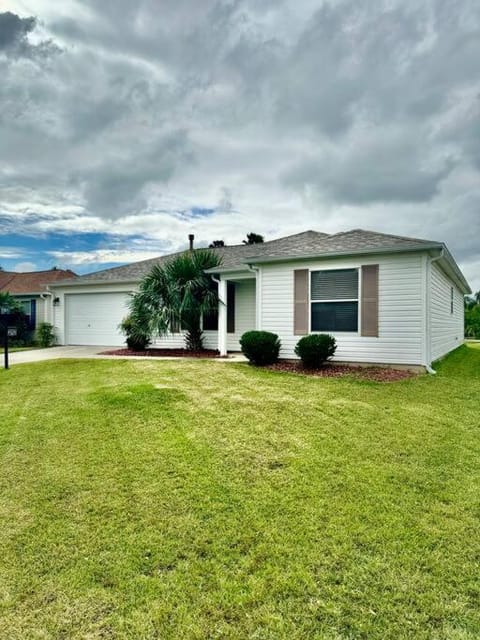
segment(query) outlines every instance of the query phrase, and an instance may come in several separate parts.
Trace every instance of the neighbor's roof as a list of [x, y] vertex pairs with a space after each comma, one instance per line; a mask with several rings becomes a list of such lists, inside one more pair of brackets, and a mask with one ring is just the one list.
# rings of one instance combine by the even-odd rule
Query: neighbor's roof
[[[362, 255], [374, 253], [429, 250], [446, 248], [443, 243], [427, 240], [386, 234], [359, 229], [333, 234], [327, 234], [311, 230], [258, 244], [248, 245], [235, 245], [210, 249], [222, 257], [221, 267], [209, 271], [220, 273], [245, 269], [247, 264], [259, 264], [276, 261], [345, 255]], [[95, 283], [136, 282], [149, 273], [153, 265], [165, 263], [183, 252], [179, 252], [126, 265], [103, 270], [79, 277], [67, 284], [76, 285]], [[449, 259], [453, 263], [457, 276], [468, 290], [468, 285], [452, 257], [448, 254]]]
[[10, 272], [0, 271], [0, 291], [7, 292], [13, 295], [30, 294], [45, 292], [46, 285], [62, 280], [71, 279], [78, 277], [73, 271], [54, 268], [49, 270], [32, 272]]

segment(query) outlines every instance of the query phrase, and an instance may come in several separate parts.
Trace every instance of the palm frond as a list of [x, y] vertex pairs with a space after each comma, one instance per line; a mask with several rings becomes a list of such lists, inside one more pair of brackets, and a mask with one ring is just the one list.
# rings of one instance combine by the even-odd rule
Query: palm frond
[[129, 304], [130, 311], [137, 324], [151, 335], [166, 335], [180, 325], [184, 325], [190, 335], [187, 339], [188, 344], [201, 344], [200, 322], [202, 314], [216, 309], [218, 305], [218, 296], [216, 285], [206, 270], [221, 266], [221, 257], [214, 252], [207, 249], [200, 249], [193, 252], [186, 252], [162, 265], [155, 265], [150, 272], [141, 282], [137, 293], [133, 294]]

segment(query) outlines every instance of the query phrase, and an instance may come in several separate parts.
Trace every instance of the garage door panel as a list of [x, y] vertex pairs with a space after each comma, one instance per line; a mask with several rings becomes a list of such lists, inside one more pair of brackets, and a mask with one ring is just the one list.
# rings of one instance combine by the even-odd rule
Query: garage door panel
[[128, 312], [128, 303], [129, 297], [128, 293], [95, 293], [90, 294], [69, 294], [65, 296], [66, 304], [66, 340], [69, 345], [118, 346], [124, 345], [126, 339], [117, 327]]

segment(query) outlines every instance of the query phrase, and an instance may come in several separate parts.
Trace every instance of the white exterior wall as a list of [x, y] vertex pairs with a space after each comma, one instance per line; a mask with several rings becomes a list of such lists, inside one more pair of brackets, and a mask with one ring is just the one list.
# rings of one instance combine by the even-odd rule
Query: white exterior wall
[[[434, 261], [430, 267], [430, 330], [431, 360], [434, 361], [461, 345], [464, 339], [464, 296], [455, 284], [440, 268]], [[453, 287], [454, 294], [453, 315], [451, 312], [451, 287]]]
[[[239, 341], [242, 334], [246, 331], [255, 329], [256, 298], [255, 293], [255, 280], [251, 278], [235, 282], [235, 333], [227, 333], [227, 351], [240, 351], [240, 346]], [[164, 348], [181, 348], [185, 347], [184, 334], [183, 332], [155, 339], [152, 345]], [[218, 349], [218, 331], [204, 331], [204, 347], [210, 349]]]
[[364, 264], [379, 264], [379, 337], [361, 337], [359, 320], [359, 333], [341, 332], [333, 333], [337, 341], [336, 360], [341, 361], [405, 364], [425, 364], [425, 322], [426, 314], [425, 291], [425, 256], [419, 253], [409, 253], [319, 260], [270, 264], [261, 266], [260, 302], [261, 306], [261, 329], [278, 333], [282, 344], [280, 358], [295, 358], [294, 348], [301, 336], [293, 335], [293, 311], [294, 307], [293, 274], [295, 269], [307, 268], [311, 270], [351, 268], [357, 268]]
[[[227, 346], [228, 350], [236, 351], [240, 350], [239, 339], [244, 332], [255, 328], [256, 299], [255, 294], [255, 278], [250, 278], [235, 282], [235, 333], [227, 333]], [[120, 284], [90, 285], [67, 287], [60, 289], [52, 289], [54, 296], [59, 298], [59, 304], [53, 307], [53, 322], [58, 344], [66, 344], [68, 337], [65, 327], [66, 315], [66, 296], [73, 296], [77, 294], [95, 294], [124, 293], [126, 304], [131, 292], [136, 291], [136, 284], [131, 285]], [[161, 348], [181, 348], [185, 347], [184, 332], [172, 334], [153, 340], [152, 345]], [[205, 348], [217, 349], [218, 343], [218, 331], [206, 331], [204, 342]], [[108, 341], [104, 346], [109, 346]], [[117, 318], [118, 322], [123, 318]]]

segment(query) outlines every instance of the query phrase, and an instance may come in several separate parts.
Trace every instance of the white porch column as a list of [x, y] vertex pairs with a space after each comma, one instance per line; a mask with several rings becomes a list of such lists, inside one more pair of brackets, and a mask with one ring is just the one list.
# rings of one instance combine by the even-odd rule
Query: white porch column
[[218, 283], [218, 294], [219, 298], [218, 317], [218, 348], [221, 357], [227, 355], [227, 280], [220, 279]]

